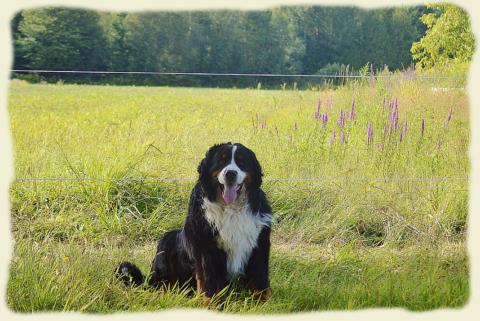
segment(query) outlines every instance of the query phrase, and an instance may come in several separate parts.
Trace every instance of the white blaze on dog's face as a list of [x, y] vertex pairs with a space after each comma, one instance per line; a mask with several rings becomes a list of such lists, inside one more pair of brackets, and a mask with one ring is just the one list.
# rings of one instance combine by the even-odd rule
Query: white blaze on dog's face
[[231, 151], [230, 162], [219, 172], [218, 177], [218, 181], [222, 186], [222, 196], [224, 201], [227, 205], [232, 204], [236, 200], [238, 195], [241, 191], [243, 186], [244, 181], [246, 177], [246, 172], [241, 169], [237, 164], [235, 160], [235, 154], [238, 148], [236, 145], [232, 145]]
[[206, 193], [207, 198], [211, 201], [219, 201], [225, 204], [229, 205], [239, 200], [239, 196], [246, 195], [250, 195], [250, 191], [253, 191], [259, 188], [262, 182], [262, 170], [254, 152], [241, 144], [224, 143], [212, 146], [207, 152], [204, 159], [200, 163], [198, 167], [200, 185]]

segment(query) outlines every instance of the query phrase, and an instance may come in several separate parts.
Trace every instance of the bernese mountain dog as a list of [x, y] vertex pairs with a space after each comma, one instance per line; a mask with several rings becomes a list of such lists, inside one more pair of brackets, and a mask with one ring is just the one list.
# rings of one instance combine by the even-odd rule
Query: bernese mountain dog
[[265, 194], [261, 189], [262, 179], [262, 170], [254, 152], [241, 144], [224, 143], [215, 145], [209, 149], [198, 167], [199, 178], [191, 193], [187, 217], [182, 228], [166, 232], [158, 244], [156, 254], [153, 260], [150, 275], [146, 278], [135, 264], [122, 262], [116, 271], [117, 275], [128, 285], [141, 285], [147, 280], [148, 285], [158, 288], [172, 286], [176, 284], [191, 286], [201, 293], [207, 302], [233, 281], [246, 286], [258, 297], [263, 300], [267, 299], [271, 294], [269, 283], [269, 256], [272, 215], [271, 208]]

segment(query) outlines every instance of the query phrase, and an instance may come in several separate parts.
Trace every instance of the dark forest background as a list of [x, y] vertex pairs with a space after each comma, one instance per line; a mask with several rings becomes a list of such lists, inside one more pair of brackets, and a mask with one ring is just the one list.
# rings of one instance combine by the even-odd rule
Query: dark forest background
[[[262, 11], [149, 12], [141, 13], [105, 13], [80, 9], [56, 8], [45, 8], [25, 10], [15, 15], [11, 23], [14, 45], [14, 69], [84, 70], [95, 71], [157, 71], [180, 72], [256, 73], [309, 74], [354, 74], [366, 70], [405, 69], [413, 65], [411, 49], [413, 43], [421, 39], [427, 28], [420, 18], [431, 9], [425, 6], [386, 8], [366, 10], [354, 7], [288, 7]], [[95, 82], [126, 84], [210, 86], [250, 86], [260, 82], [267, 85], [282, 83], [286, 79], [268, 79], [237, 77], [217, 77], [117, 75], [56, 74], [44, 75], [17, 75], [33, 81]]]

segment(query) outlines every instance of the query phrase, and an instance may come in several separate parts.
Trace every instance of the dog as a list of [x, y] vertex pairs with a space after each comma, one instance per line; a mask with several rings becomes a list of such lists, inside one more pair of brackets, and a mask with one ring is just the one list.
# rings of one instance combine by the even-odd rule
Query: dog
[[207, 303], [223, 289], [236, 280], [251, 290], [255, 296], [264, 301], [271, 295], [269, 280], [269, 258], [272, 211], [266, 196], [261, 187], [263, 173], [255, 153], [241, 144], [229, 142], [212, 146], [198, 166], [199, 177], [190, 195], [188, 213], [183, 228], [166, 232], [158, 244], [156, 254], [153, 260], [150, 274], [147, 279], [136, 266], [129, 262], [122, 262], [115, 273], [128, 285], [139, 286], [148, 280], [148, 285], [158, 288], [163, 288], [177, 284], [181, 286], [186, 285], [197, 289]]

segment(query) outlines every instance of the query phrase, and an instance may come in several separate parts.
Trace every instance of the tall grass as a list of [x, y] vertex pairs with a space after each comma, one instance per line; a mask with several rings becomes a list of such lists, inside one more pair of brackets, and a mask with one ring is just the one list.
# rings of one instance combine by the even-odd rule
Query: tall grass
[[[322, 91], [272, 90], [248, 89], [243, 90], [55, 85], [31, 85], [15, 82], [10, 87], [9, 108], [15, 151], [16, 177], [109, 177], [112, 181], [17, 181], [11, 186], [12, 226], [16, 242], [8, 290], [9, 307], [17, 311], [72, 310], [107, 312], [122, 310], [152, 310], [177, 306], [199, 307], [201, 302], [186, 289], [173, 290], [161, 295], [142, 289], [124, 289], [110, 279], [115, 263], [124, 258], [135, 258], [147, 272], [156, 241], [164, 231], [182, 225], [193, 181], [121, 180], [128, 177], [160, 177], [195, 178], [197, 165], [211, 144], [228, 141], [241, 142], [255, 151], [265, 171], [264, 187], [275, 211], [271, 270], [274, 298], [266, 303], [254, 303], [247, 293], [231, 294], [223, 310], [231, 312], [278, 312], [318, 309], [338, 309], [377, 306], [401, 306], [419, 310], [463, 304], [468, 296], [468, 274], [465, 243], [468, 189], [468, 157], [469, 133], [467, 97], [462, 90], [436, 90], [414, 79], [380, 79]], [[456, 180], [391, 180], [387, 178], [460, 178]], [[267, 180], [270, 178], [322, 178], [314, 181]], [[72, 284], [68, 272], [81, 275]], [[38, 288], [37, 281], [48, 286]]]

